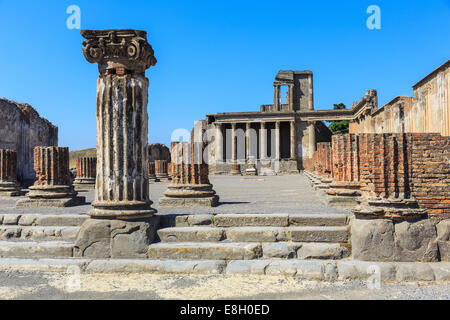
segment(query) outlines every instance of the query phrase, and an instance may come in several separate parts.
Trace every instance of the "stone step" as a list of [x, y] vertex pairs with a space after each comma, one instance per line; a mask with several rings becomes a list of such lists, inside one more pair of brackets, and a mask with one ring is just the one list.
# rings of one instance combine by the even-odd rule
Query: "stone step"
[[6, 225], [0, 225], [0, 240], [9, 241], [21, 241], [26, 240], [33, 241], [56, 240], [74, 240], [76, 237], [80, 227], [71, 227], [49, 226], [44, 227], [38, 226], [28, 226]]
[[223, 240], [229, 243], [264, 242], [296, 241], [309, 242], [347, 242], [348, 238], [348, 227], [325, 226], [279, 227], [272, 227], [246, 226], [244, 227], [216, 228], [212, 227], [179, 227], [158, 229], [158, 232], [161, 242], [218, 242]]
[[0, 257], [3, 258], [63, 258], [72, 257], [73, 247], [73, 243], [64, 241], [43, 241], [39, 242], [33, 241], [0, 241]]
[[225, 233], [223, 228], [218, 228], [205, 226], [203, 227], [175, 227], [159, 229], [157, 233], [159, 237], [162, 242], [215, 242], [223, 240], [225, 237]]
[[334, 226], [333, 227], [327, 226], [306, 226], [304, 227], [292, 227], [287, 229], [286, 234], [287, 238], [291, 241], [298, 242], [335, 242], [344, 243], [348, 241], [349, 235], [349, 226], [338, 227]]
[[289, 214], [289, 225], [292, 226], [343, 226], [347, 225], [350, 214], [324, 214], [318, 213], [320, 214]]
[[288, 214], [218, 214], [213, 217], [215, 227], [216, 226], [221, 227], [232, 227], [255, 226], [260, 226], [283, 227], [288, 226]]
[[300, 213], [298, 214], [220, 214], [214, 215], [210, 214], [192, 215], [160, 215], [161, 227], [165, 228], [172, 227], [209, 227], [213, 226], [222, 228], [233, 227], [258, 226], [276, 227], [299, 226], [342, 226], [347, 225], [349, 214], [329, 214], [325, 213], [309, 214], [304, 214]]
[[84, 214], [63, 214], [59, 215], [43, 214], [0, 214], [0, 225], [10, 225], [33, 226], [81, 226], [82, 223], [90, 217]]
[[247, 243], [199, 242], [187, 242], [183, 243], [157, 243], [149, 245], [148, 254], [148, 259], [159, 259], [190, 260], [245, 260], [256, 259], [262, 256], [262, 249], [261, 244], [255, 243]]

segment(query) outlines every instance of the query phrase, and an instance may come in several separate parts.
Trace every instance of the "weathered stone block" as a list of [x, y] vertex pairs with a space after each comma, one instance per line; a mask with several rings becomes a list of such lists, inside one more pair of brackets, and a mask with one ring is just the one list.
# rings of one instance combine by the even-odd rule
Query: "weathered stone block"
[[431, 220], [426, 219], [418, 222], [411, 222], [405, 221], [395, 224], [395, 237], [394, 260], [399, 261], [438, 261], [438, 250], [437, 245], [434, 241], [436, 238], [436, 229]]
[[340, 245], [341, 244], [315, 243], [304, 243], [297, 252], [297, 258], [302, 259], [341, 259], [349, 256], [350, 252], [347, 248]]
[[393, 259], [394, 253], [394, 225], [392, 221], [387, 219], [364, 220], [356, 219], [352, 221], [351, 233], [352, 253], [354, 259], [370, 261], [389, 261]]
[[275, 242], [273, 243], [269, 243], [263, 244], [263, 256], [266, 258], [295, 258], [297, 248], [301, 247], [301, 243], [276, 242]]
[[437, 233], [437, 242], [439, 250], [441, 261], [450, 261], [450, 219], [448, 219], [440, 222], [436, 225]]

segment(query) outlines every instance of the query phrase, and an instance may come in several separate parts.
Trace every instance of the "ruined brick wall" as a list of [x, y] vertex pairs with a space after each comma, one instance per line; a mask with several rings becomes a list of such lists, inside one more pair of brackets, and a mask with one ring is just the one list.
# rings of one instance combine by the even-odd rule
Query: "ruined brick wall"
[[359, 153], [358, 136], [351, 134], [332, 135], [332, 178], [336, 181], [360, 181], [359, 172]]
[[331, 177], [332, 171], [332, 161], [331, 142], [319, 142], [316, 147], [317, 148], [313, 158], [314, 170], [316, 173], [324, 177]]
[[36, 177], [33, 165], [33, 151], [35, 146], [57, 146], [58, 142], [58, 128], [42, 117], [28, 104], [22, 104], [4, 99], [0, 99], [0, 149], [11, 149], [17, 151], [18, 155], [17, 173], [17, 177], [20, 182], [27, 185], [32, 183]]
[[412, 133], [400, 134], [349, 134], [333, 136], [332, 147], [332, 176], [334, 181], [360, 181], [363, 186], [362, 190], [366, 196], [388, 198], [415, 198], [421, 207], [426, 209], [429, 215], [450, 216], [450, 137], [445, 137], [435, 133]]
[[414, 133], [407, 137], [412, 141], [411, 160], [411, 172], [412, 194], [419, 202], [420, 206], [427, 209], [428, 215], [450, 218], [450, 137], [445, 137], [438, 134]]
[[204, 144], [200, 142], [171, 142], [171, 156], [172, 160], [171, 162], [172, 184], [209, 184], [209, 171], [208, 164], [203, 161]]

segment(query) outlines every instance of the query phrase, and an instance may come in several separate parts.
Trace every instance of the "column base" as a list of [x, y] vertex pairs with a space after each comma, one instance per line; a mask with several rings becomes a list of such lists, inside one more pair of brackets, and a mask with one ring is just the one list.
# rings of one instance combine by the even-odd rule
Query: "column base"
[[76, 178], [73, 184], [75, 189], [95, 189], [96, 178]]
[[154, 176], [149, 176], [148, 179], [149, 182], [157, 182], [161, 181], [155, 176], [157, 175], [152, 175]]
[[250, 176], [257, 176], [257, 172], [256, 165], [253, 163], [249, 164], [247, 164], [247, 167], [245, 171], [245, 175]]
[[358, 206], [352, 210], [356, 218], [371, 219], [375, 218], [382, 219], [386, 218], [394, 220], [421, 219], [427, 217], [427, 211], [419, 207], [418, 203], [415, 199], [393, 198], [370, 198], [365, 200]]
[[25, 192], [21, 191], [20, 187], [15, 184], [16, 183], [10, 182], [4, 182], [0, 183], [0, 197], [9, 197], [20, 196], [25, 194]]
[[74, 245], [74, 257], [93, 258], [147, 258], [148, 246], [156, 239], [156, 231], [159, 224], [159, 216], [123, 220], [117, 219], [98, 219], [92, 218], [85, 221], [81, 227]]
[[66, 207], [84, 204], [85, 202], [85, 197], [77, 196], [77, 192], [74, 190], [73, 186], [63, 185], [36, 185], [29, 187], [30, 191], [26, 194], [29, 199], [24, 199], [20, 200], [16, 203], [16, 207]]
[[42, 198], [22, 199], [16, 202], [16, 207], [68, 207], [85, 204], [85, 200], [86, 200], [84, 196], [75, 196], [77, 197], [69, 198], [46, 199]]
[[241, 169], [240, 164], [230, 164], [230, 175], [242, 175], [241, 173]]
[[156, 175], [156, 179], [159, 181], [169, 181], [173, 179], [168, 175]]
[[150, 206], [154, 203], [149, 200], [148, 202], [140, 201], [94, 201], [91, 206], [95, 207], [86, 213], [93, 218], [106, 219], [122, 219], [126, 220], [131, 219], [138, 219], [152, 216], [158, 211]]
[[190, 185], [188, 184], [181, 184], [179, 185], [169, 185], [168, 190], [164, 193], [164, 197], [159, 199], [159, 206], [166, 207], [193, 207], [197, 206], [204, 207], [213, 207], [217, 205], [219, 198], [215, 193], [213, 189], [211, 184]]
[[325, 203], [329, 206], [334, 207], [338, 207], [345, 206], [343, 207], [351, 206], [355, 206], [359, 204], [361, 200], [361, 193], [360, 189], [362, 185], [358, 182], [348, 181], [350, 182], [344, 181], [346, 182], [334, 182], [329, 184], [329, 188], [326, 193]]

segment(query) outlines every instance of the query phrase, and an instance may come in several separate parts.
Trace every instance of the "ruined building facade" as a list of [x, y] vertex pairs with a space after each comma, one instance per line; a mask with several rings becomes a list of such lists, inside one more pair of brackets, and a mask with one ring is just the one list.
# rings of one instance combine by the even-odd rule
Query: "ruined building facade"
[[[316, 143], [322, 141], [331, 141], [331, 132], [321, 121], [311, 120], [307, 116], [315, 113], [313, 99], [313, 75], [311, 71], [279, 71], [273, 84], [274, 96], [273, 104], [260, 106], [260, 111], [254, 112], [236, 112], [208, 114], [203, 126], [205, 130], [211, 132], [215, 130], [214, 138], [210, 141], [209, 156], [210, 170], [212, 174], [244, 174], [251, 172], [259, 175], [287, 173], [297, 173], [310, 163], [314, 153]], [[282, 103], [280, 91], [281, 86], [287, 86], [286, 103]]]
[[47, 120], [39, 116], [38, 112], [29, 105], [15, 102], [2, 98], [0, 101], [0, 149], [11, 149], [17, 151], [18, 156], [17, 171], [18, 180], [23, 184], [28, 185], [32, 183], [36, 176], [33, 166], [33, 151], [36, 146], [57, 146], [58, 142], [58, 128]]

